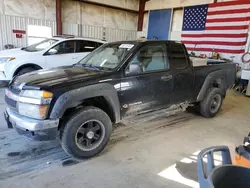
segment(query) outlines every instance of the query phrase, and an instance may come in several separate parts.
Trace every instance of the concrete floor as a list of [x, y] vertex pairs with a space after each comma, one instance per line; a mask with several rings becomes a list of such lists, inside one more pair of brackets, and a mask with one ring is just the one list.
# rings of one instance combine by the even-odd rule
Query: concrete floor
[[[77, 187], [86, 188], [99, 187], [106, 188], [149, 187], [162, 188], [168, 187], [181, 188], [190, 187], [178, 182], [170, 180], [158, 174], [182, 159], [191, 155], [195, 152], [201, 149], [212, 146], [221, 145], [227, 145], [233, 150], [235, 146], [241, 144], [244, 138], [250, 130], [249, 124], [250, 120], [250, 99], [230, 91], [218, 116], [212, 119], [206, 119], [197, 115], [184, 112], [180, 112], [167, 118], [164, 111], [149, 114], [123, 122], [114, 132], [107, 148], [98, 156], [94, 158], [80, 162], [72, 161], [63, 151], [60, 146], [58, 141], [41, 143], [30, 141], [18, 135], [12, 130], [7, 130], [5, 123], [1, 114], [0, 135], [0, 188], [10, 188], [14, 187], [25, 188], [70, 188]], [[191, 178], [196, 175], [196, 166], [194, 163], [193, 168], [184, 168], [184, 176]], [[3, 99], [3, 91], [1, 91], [0, 98], [0, 114], [4, 109]], [[198, 177], [193, 177], [194, 181]]]

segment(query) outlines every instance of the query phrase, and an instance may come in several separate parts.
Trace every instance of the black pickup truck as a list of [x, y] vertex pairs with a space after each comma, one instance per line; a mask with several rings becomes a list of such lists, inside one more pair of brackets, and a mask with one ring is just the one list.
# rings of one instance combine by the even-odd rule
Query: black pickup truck
[[6, 89], [5, 100], [7, 105], [5, 116], [9, 128], [15, 128], [18, 133], [31, 137], [36, 140], [48, 140], [60, 137], [63, 149], [70, 155], [79, 159], [93, 156], [101, 152], [107, 144], [112, 132], [112, 124], [118, 123], [126, 116], [137, 115], [145, 112], [167, 108], [175, 105], [196, 106], [203, 117], [214, 117], [220, 109], [227, 90], [234, 84], [236, 68], [234, 64], [228, 64], [193, 67], [185, 47], [182, 43], [171, 41], [122, 41], [104, 44], [75, 65], [53, 69], [43, 70], [30, 73], [14, 78]]

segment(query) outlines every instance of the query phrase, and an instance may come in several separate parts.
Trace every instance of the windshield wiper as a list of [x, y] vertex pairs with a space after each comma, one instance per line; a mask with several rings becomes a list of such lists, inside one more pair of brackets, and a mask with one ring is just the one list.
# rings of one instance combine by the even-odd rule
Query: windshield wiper
[[91, 68], [91, 69], [100, 71], [100, 67], [95, 66], [91, 64], [80, 64], [76, 63], [78, 64], [74, 64], [78, 66], [80, 65], [82, 67], [87, 68]]

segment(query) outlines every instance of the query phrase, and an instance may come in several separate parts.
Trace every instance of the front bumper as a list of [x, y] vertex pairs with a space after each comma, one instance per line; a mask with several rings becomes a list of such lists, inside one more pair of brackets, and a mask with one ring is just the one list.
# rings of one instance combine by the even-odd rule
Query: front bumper
[[24, 135], [33, 139], [36, 140], [43, 141], [56, 139], [58, 131], [59, 119], [53, 120], [38, 120], [26, 117], [19, 114], [9, 108], [7, 108], [5, 113], [4, 116], [9, 128], [15, 128], [18, 133], [22, 135]]

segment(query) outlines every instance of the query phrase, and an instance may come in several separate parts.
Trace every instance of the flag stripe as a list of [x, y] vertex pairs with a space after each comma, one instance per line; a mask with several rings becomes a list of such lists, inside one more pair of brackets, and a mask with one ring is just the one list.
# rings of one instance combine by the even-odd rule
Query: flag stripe
[[201, 31], [183, 31], [182, 34], [246, 34], [248, 30], [246, 29], [242, 29], [244, 30], [207, 30], [203, 31], [205, 30]]
[[209, 7], [208, 12], [221, 11], [228, 10], [226, 11], [231, 10], [241, 10], [247, 8], [245, 7], [249, 5], [250, 4], [246, 5], [239, 5], [235, 4], [234, 6], [228, 6], [216, 7], [212, 8], [214, 7]]
[[185, 44], [192, 44], [196, 45], [200, 44], [205, 45], [219, 45], [234, 46], [244, 46], [246, 43], [246, 41], [238, 42], [232, 42], [216, 41], [183, 41], [185, 40], [181, 41]]
[[197, 38], [193, 37], [182, 37], [182, 40], [185, 41], [197, 42], [198, 41], [214, 41], [219, 42], [217, 41], [226, 42], [230, 41], [233, 42], [242, 42], [246, 43], [247, 39], [246, 37], [240, 38], [222, 38], [210, 37], [212, 38], [205, 37], [201, 37]]
[[206, 26], [233, 26], [231, 25], [236, 26], [240, 26], [245, 25], [249, 22], [245, 21], [240, 21], [242, 22], [218, 22], [210, 23], [206, 23]]
[[240, 54], [245, 52], [245, 50], [233, 50], [221, 49], [207, 48], [201, 48], [197, 49], [199, 48], [195, 49], [191, 48], [187, 48], [188, 51], [199, 51], [208, 52], [212, 52], [214, 51], [220, 53], [227, 53], [236, 54]]
[[240, 17], [236, 18], [238, 17], [231, 18], [233, 17], [227, 17], [231, 15], [229, 15], [225, 18], [216, 18], [212, 19], [208, 18], [207, 21], [207, 23], [222, 22], [233, 22], [242, 21], [246, 21], [250, 20], [250, 16], [246, 17]]
[[218, 7], [232, 6], [239, 5], [249, 5], [249, 0], [241, 0], [236, 2], [234, 1], [225, 2], [221, 2], [210, 4], [209, 3], [209, 8]]
[[245, 25], [243, 26], [210, 26], [206, 27], [206, 30], [225, 30], [223, 31], [227, 30], [231, 30], [244, 29], [248, 29], [249, 25]]
[[221, 14], [211, 15], [207, 15], [207, 19], [211, 19], [224, 18], [241, 18], [250, 17], [250, 9], [248, 13], [243, 13], [231, 14], [229, 10], [227, 14]]
[[249, 8], [245, 8], [243, 9], [229, 10], [214, 11], [210, 12], [207, 13], [208, 17], [215, 15], [218, 16], [218, 15], [231, 14], [236, 14], [233, 16], [238, 16], [238, 14], [248, 13], [250, 12]]
[[220, 49], [235, 50], [240, 50], [245, 49], [244, 46], [230, 46], [214, 45], [204, 45], [200, 44], [200, 45], [189, 44], [185, 44], [186, 47], [189, 48], [196, 48], [194, 49], [198, 48], [196, 49], [205, 48], [211, 48]]
[[196, 38], [205, 37], [215, 37], [230, 38], [236, 38], [247, 37], [247, 33], [243, 33], [241, 34], [191, 34], [193, 35], [187, 34], [183, 34], [180, 36], [185, 37], [198, 37]]

